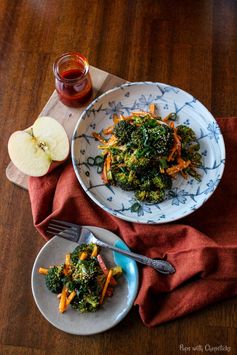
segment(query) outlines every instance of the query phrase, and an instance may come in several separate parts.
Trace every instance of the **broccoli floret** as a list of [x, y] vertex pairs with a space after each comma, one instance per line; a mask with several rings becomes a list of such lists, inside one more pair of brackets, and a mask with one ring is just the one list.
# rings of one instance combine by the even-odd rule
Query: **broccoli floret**
[[141, 182], [140, 189], [143, 190], [147, 191], [152, 190], [157, 190], [170, 189], [172, 186], [172, 181], [171, 177], [165, 174], [160, 174], [162, 173], [157, 172], [157, 170], [153, 168], [147, 172], [144, 173], [141, 178]]
[[158, 126], [151, 128], [148, 130], [149, 138], [149, 145], [153, 146], [158, 154], [161, 155], [167, 155], [169, 151], [173, 144], [173, 133], [172, 129], [168, 126], [164, 125], [158, 125]]
[[95, 276], [98, 272], [99, 265], [97, 259], [95, 258], [96, 259], [80, 260], [79, 260], [77, 264], [75, 266], [74, 270], [72, 274], [72, 280], [76, 282], [87, 282], [95, 277]]
[[99, 306], [99, 301], [102, 290], [102, 288], [101, 284], [96, 281], [94, 276], [94, 279], [92, 279], [86, 282], [80, 282], [76, 285], [75, 292], [76, 290], [76, 295], [72, 302], [71, 303], [72, 308], [76, 309], [80, 312], [84, 313], [85, 312], [92, 312], [97, 310]]
[[144, 168], [148, 166], [150, 162], [150, 159], [144, 156], [139, 156], [139, 150], [136, 150], [132, 153], [134, 154], [127, 154], [125, 157], [124, 162], [126, 166], [129, 169], [136, 170], [142, 168]]
[[73, 291], [75, 290], [75, 283], [72, 279], [71, 274], [69, 275], [65, 275], [63, 279], [63, 284], [68, 290], [72, 292]]
[[185, 145], [190, 143], [194, 141], [196, 141], [196, 136], [194, 132], [190, 127], [184, 125], [181, 125], [177, 126], [177, 133], [180, 137], [181, 139], [182, 145]]
[[142, 202], [153, 203], [155, 204], [156, 203], [162, 202], [165, 198], [165, 191], [161, 189], [161, 190], [152, 191], [148, 191], [140, 190], [135, 192], [135, 196], [138, 200]]
[[77, 295], [76, 298], [75, 296], [71, 303], [72, 308], [76, 309], [77, 310], [82, 313], [91, 312], [96, 312], [99, 307], [99, 296], [92, 294], [85, 294], [81, 297]]
[[160, 169], [158, 170], [163, 169], [163, 170], [167, 168], [168, 168], [169, 165], [168, 164], [167, 157], [158, 157], [158, 159], [155, 159], [156, 163], [158, 164]]
[[82, 246], [78, 246], [72, 251], [74, 252], [70, 253], [70, 258], [73, 264], [77, 264], [78, 261], [80, 256], [80, 247]]
[[132, 133], [131, 138], [129, 145], [139, 149], [139, 156], [148, 156], [150, 157], [158, 154], [161, 155], [167, 155], [170, 149], [173, 144], [173, 131], [169, 126], [165, 125], [158, 124], [154, 127], [150, 127], [144, 125], [139, 127]]
[[202, 155], [198, 152], [196, 151], [192, 151], [191, 153], [190, 151], [190, 155], [191, 165], [196, 167], [200, 167], [202, 164]]
[[148, 177], [145, 181], [141, 182], [141, 184], [139, 188], [140, 189], [143, 191], [150, 191], [152, 188], [152, 180], [149, 178]]
[[144, 131], [143, 131], [142, 127], [140, 127], [138, 128], [132, 132], [131, 136], [131, 140], [129, 144], [129, 146], [140, 148], [143, 148], [144, 135]]
[[200, 182], [201, 180], [201, 175], [194, 169], [190, 166], [189, 168], [188, 166], [188, 168], [184, 170], [184, 172], [196, 179], [196, 180]]
[[120, 144], [124, 144], [129, 142], [131, 138], [131, 135], [134, 130], [134, 126], [133, 126], [126, 121], [119, 121], [115, 126], [113, 130], [113, 134], [115, 135], [118, 140]]
[[51, 268], [48, 269], [48, 272], [45, 278], [46, 286], [51, 292], [55, 293], [59, 293], [62, 291], [63, 285], [63, 276], [64, 278], [63, 269], [63, 265], [59, 265], [61, 266], [55, 266]]
[[[182, 157], [185, 156], [187, 160], [191, 160], [191, 164], [185, 169], [184, 170], [185, 173], [193, 177], [198, 181], [201, 181], [201, 177], [200, 174], [194, 169], [202, 166], [202, 157], [200, 153], [198, 152], [196, 148], [192, 149], [193, 147], [192, 145], [188, 150], [184, 152], [182, 150]], [[198, 145], [197, 145], [195, 146], [200, 146]]]
[[122, 148], [119, 149], [114, 147], [110, 149], [110, 152], [112, 157], [112, 161], [118, 164], [119, 163], [123, 163], [125, 154]]
[[82, 244], [78, 246], [74, 249], [72, 253], [70, 253], [70, 257], [73, 264], [77, 264], [78, 260], [79, 261], [81, 253], [83, 252], [87, 252], [90, 256], [92, 252], [95, 245], [94, 243], [89, 243], [91, 244]]
[[[144, 125], [142, 124], [149, 122], [147, 121], [151, 121], [151, 119], [150, 115], [147, 115], [144, 111], [144, 115], [139, 116], [135, 115], [134, 114], [132, 118], [135, 125]], [[155, 122], [154, 119], [153, 121]]]
[[88, 311], [95, 311], [99, 306], [99, 297], [95, 295], [85, 295], [83, 300], [87, 307], [86, 307]]
[[198, 167], [202, 166], [202, 156], [199, 152], [199, 144], [193, 144], [188, 147], [185, 148], [187, 149], [182, 149], [182, 151], [181, 155], [184, 160], [190, 160], [193, 167]]
[[202, 164], [202, 157], [200, 153], [199, 152], [200, 147], [199, 143], [194, 143], [187, 146], [185, 150], [183, 147], [181, 155], [184, 160], [189, 160], [191, 161], [191, 165], [195, 167], [200, 167]]
[[182, 125], [181, 125], [177, 127], [177, 134], [180, 136], [182, 145], [181, 156], [184, 160], [191, 160], [191, 164], [187, 167], [189, 168], [184, 169], [184, 173], [185, 173], [193, 177], [198, 181], [202, 180], [201, 179], [199, 173], [194, 169], [201, 166], [202, 166], [202, 157], [200, 153], [199, 152], [200, 146], [196, 139], [196, 137], [194, 131], [189, 127]]
[[113, 174], [115, 182], [116, 185], [120, 187], [124, 190], [126, 191], [130, 191], [133, 190], [133, 184], [129, 183], [128, 180], [128, 173], [121, 172], [117, 172]]
[[152, 183], [154, 188], [165, 189], [171, 189], [172, 185], [172, 181], [171, 177], [165, 174], [157, 174], [154, 178], [153, 176]]
[[137, 189], [140, 183], [140, 182], [137, 177], [135, 172], [134, 171], [126, 172], [128, 171], [121, 172], [114, 172], [113, 174], [115, 182], [115, 184], [123, 189], [123, 190], [128, 191], [134, 190]]

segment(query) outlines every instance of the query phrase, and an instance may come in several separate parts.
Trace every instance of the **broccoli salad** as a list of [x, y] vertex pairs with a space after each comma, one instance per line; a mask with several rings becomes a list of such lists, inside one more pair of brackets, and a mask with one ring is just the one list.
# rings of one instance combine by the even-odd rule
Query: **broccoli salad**
[[[190, 127], [183, 125], [179, 125], [175, 126], [174, 122], [177, 117], [173, 112], [163, 119], [156, 114], [156, 107], [152, 103], [149, 108], [149, 112], [132, 112], [131, 116], [115, 115], [113, 119], [114, 125], [104, 129], [103, 132], [98, 133], [94, 132], [93, 136], [102, 143], [98, 146], [102, 151], [101, 155], [94, 158], [90, 157], [87, 161], [87, 164], [97, 166], [97, 171], [102, 173], [102, 179], [105, 184], [117, 186], [126, 191], [134, 191], [135, 197], [138, 201], [149, 203], [157, 203], [161, 202], [165, 199], [167, 191], [172, 188], [172, 182], [179, 173], [185, 180], [189, 175], [199, 181], [202, 179], [196, 169], [202, 166], [202, 157], [200, 153], [200, 147], [194, 132]], [[109, 135], [108, 139], [104, 138]]]
[[49, 291], [58, 295], [59, 303], [59, 312], [64, 313], [70, 304], [73, 309], [74, 309], [82, 313], [89, 312], [93, 312], [97, 311], [104, 301], [106, 297], [111, 297], [113, 294], [114, 288], [117, 284], [116, 279], [122, 274], [122, 270], [120, 266], [116, 266], [110, 269], [108, 269], [102, 257], [99, 252], [99, 248], [96, 244], [93, 243], [89, 244], [83, 244], [76, 247], [72, 253], [66, 254], [64, 263], [47, 268], [39, 267], [39, 273], [45, 275], [45, 284]]

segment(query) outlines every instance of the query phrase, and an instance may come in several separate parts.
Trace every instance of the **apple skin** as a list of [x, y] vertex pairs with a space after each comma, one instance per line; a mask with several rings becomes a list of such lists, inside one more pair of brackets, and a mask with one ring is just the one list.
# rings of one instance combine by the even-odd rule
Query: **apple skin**
[[69, 154], [68, 154], [66, 158], [62, 161], [52, 161], [49, 167], [48, 171], [45, 175], [50, 173], [59, 166], [63, 164], [68, 158]]
[[8, 143], [8, 149], [9, 155], [14, 165], [22, 172], [26, 175], [38, 177], [43, 176], [47, 174], [66, 161], [69, 155], [70, 151], [69, 139], [68, 138], [66, 132], [61, 124], [54, 119], [48, 116], [43, 116], [38, 118], [32, 126], [23, 131], [15, 131], [10, 137]]

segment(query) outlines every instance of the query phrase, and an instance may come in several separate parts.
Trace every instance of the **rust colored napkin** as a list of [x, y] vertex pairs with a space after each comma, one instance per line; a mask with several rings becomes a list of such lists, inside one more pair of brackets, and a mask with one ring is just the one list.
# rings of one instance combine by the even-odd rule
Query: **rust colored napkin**
[[83, 225], [90, 225], [105, 228], [119, 235], [133, 251], [152, 257], [166, 258], [174, 265], [177, 271], [173, 275], [165, 276], [146, 266], [140, 268], [140, 288], [135, 303], [139, 308], [140, 315], [145, 325], [150, 326], [157, 325], [198, 310], [212, 303], [237, 295], [237, 153], [237, 118], [218, 119], [225, 140], [227, 157], [226, 168], [221, 182], [217, 189], [208, 201], [198, 210], [189, 216], [175, 223], [160, 225], [146, 225], [127, 222], [109, 214], [93, 203], [80, 186], [74, 173], [71, 161], [57, 169], [47, 176], [40, 178], [29, 178], [29, 191], [34, 223], [38, 231], [46, 238], [45, 232], [47, 227], [47, 223], [52, 217], [77, 223]]

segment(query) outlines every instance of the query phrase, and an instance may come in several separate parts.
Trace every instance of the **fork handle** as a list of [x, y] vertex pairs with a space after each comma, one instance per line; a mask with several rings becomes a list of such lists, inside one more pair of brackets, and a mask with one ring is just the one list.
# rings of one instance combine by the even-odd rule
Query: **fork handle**
[[163, 274], [171, 274], [175, 272], [175, 268], [168, 262], [167, 261], [158, 259], [158, 260], [147, 257], [136, 253], [118, 248], [110, 245], [101, 241], [102, 240], [97, 240], [96, 243], [97, 244], [102, 247], [105, 248], [112, 250], [126, 256], [135, 260], [140, 263], [144, 264], [153, 268], [159, 272]]

